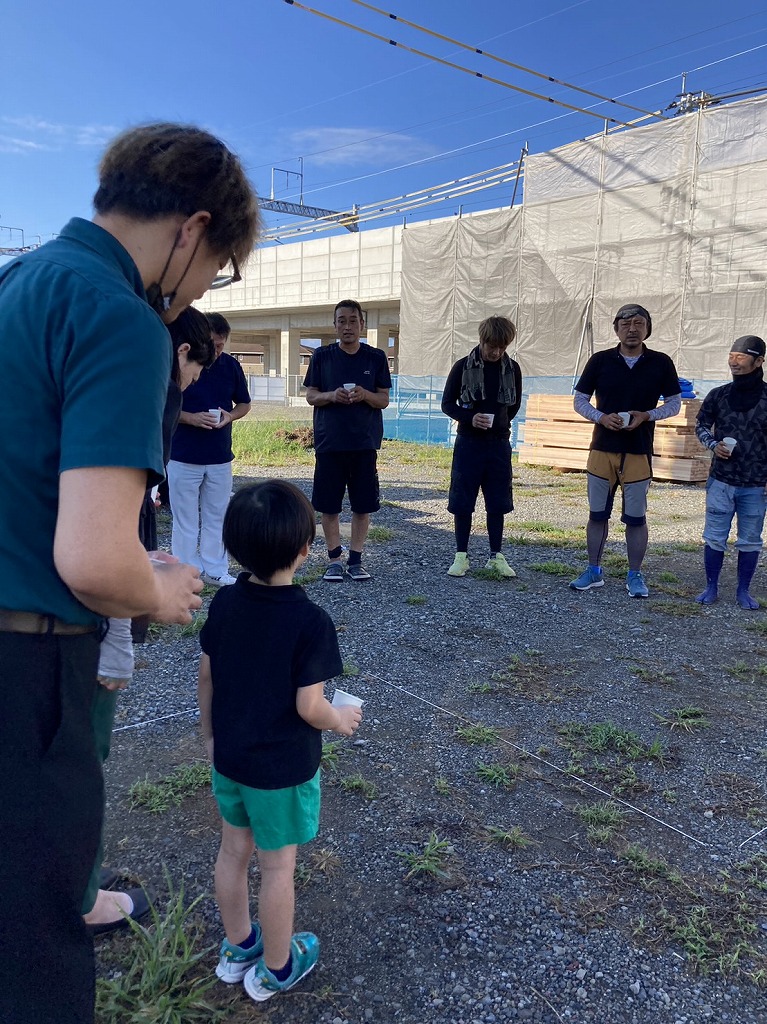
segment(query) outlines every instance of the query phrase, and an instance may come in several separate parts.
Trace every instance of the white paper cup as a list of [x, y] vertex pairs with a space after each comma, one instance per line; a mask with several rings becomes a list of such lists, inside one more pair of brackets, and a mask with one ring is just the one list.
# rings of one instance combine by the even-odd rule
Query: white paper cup
[[337, 707], [352, 705], [358, 707], [362, 707], [363, 703], [363, 700], [347, 692], [340, 689], [336, 689], [331, 702], [332, 706]]
[[216, 408], [214, 409], [208, 409], [208, 413], [216, 417], [216, 423], [219, 423], [221, 419], [221, 408]]
[[737, 439], [728, 436], [723, 438], [722, 441], [726, 446], [731, 454], [737, 444]]
[[343, 386], [345, 390], [349, 391], [353, 390], [356, 386], [356, 384], [354, 383], [344, 383]]
[[628, 412], [619, 412], [618, 414], [622, 421], [624, 428], [628, 427], [631, 419], [631, 414]]
[[494, 422], [495, 414], [485, 414], [486, 416], [489, 420], [488, 429], [492, 428], [493, 422]]

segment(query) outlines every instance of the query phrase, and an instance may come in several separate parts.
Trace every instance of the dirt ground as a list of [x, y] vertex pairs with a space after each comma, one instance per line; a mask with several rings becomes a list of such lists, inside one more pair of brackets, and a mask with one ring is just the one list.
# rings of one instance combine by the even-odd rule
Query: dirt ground
[[[479, 515], [470, 551], [474, 572], [459, 581], [445, 576], [453, 551], [444, 472], [410, 467], [382, 471], [383, 505], [365, 559], [373, 580], [332, 585], [319, 581], [324, 551], [319, 539], [303, 573], [311, 597], [329, 611], [337, 626], [346, 672], [340, 685], [365, 699], [365, 719], [356, 742], [327, 736], [321, 836], [300, 851], [296, 928], [316, 931], [323, 945], [319, 967], [296, 990], [256, 1008], [241, 991], [218, 986], [214, 993], [232, 1021], [312, 1022], [587, 1022], [657, 1021], [686, 1024], [707, 1020], [752, 1024], [767, 1019], [767, 735], [767, 616], [734, 606], [734, 557], [726, 559], [721, 603], [704, 609], [692, 599], [702, 587], [702, 487], [656, 484], [650, 499], [649, 601], [628, 599], [620, 527], [613, 527], [603, 589], [577, 594], [566, 585], [583, 568], [584, 477], [520, 468], [515, 483], [516, 512], [506, 521], [516, 580], [482, 579], [486, 544]], [[195, 912], [202, 948], [221, 939], [211, 890], [219, 824], [211, 796], [202, 788], [161, 814], [131, 807], [130, 787], [140, 779], [155, 781], [204, 758], [194, 714], [197, 640], [170, 626], [137, 651], [139, 670], [120, 707], [108, 773], [107, 859], [166, 898], [165, 872], [190, 898], [205, 895]], [[99, 942], [102, 974], [123, 970], [134, 939], [117, 937]], [[287, 477], [309, 490], [309, 470], [261, 473]], [[753, 593], [767, 598], [765, 570], [760, 566]], [[216, 966], [215, 950], [202, 961], [206, 972]]]

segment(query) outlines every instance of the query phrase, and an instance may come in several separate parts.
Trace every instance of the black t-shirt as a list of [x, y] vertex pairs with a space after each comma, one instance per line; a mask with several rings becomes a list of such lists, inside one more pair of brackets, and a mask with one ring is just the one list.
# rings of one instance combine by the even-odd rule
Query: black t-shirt
[[202, 649], [210, 657], [213, 688], [212, 715], [215, 769], [231, 780], [258, 789], [278, 789], [302, 784], [312, 778], [320, 765], [322, 732], [301, 719], [296, 709], [297, 689], [340, 675], [343, 669], [335, 628], [328, 614], [312, 602], [300, 586], [268, 586], [250, 582], [249, 573], [241, 573], [236, 583], [220, 589], [211, 602], [208, 617], [199, 637]]
[[[338, 342], [314, 351], [303, 385], [316, 388], [321, 392], [333, 391], [347, 383], [354, 383], [374, 393], [380, 388], [388, 389], [392, 386], [387, 357], [383, 351], [362, 342], [354, 356], [344, 352]], [[383, 418], [381, 409], [374, 409], [365, 402], [351, 404], [333, 404], [313, 408], [314, 446], [316, 452], [354, 451], [380, 449], [383, 436]]]
[[[608, 350], [597, 352], [589, 359], [574, 390], [590, 396], [596, 394], [596, 407], [602, 414], [633, 410], [650, 411], [656, 407], [661, 396], [670, 397], [679, 394], [681, 389], [673, 361], [663, 353], [643, 347], [643, 353], [631, 369], [619, 351], [619, 345]], [[611, 431], [595, 423], [591, 445], [592, 449], [609, 452], [652, 455], [653, 447], [654, 423], [648, 420], [633, 431]]]
[[[515, 403], [511, 406], [500, 404], [497, 399], [500, 387], [501, 369], [501, 361], [483, 361], [483, 371], [485, 398], [465, 409], [460, 403], [461, 386], [468, 355], [456, 362], [451, 369], [444, 388], [441, 406], [442, 412], [458, 422], [457, 434], [480, 438], [509, 439], [511, 422], [517, 414], [522, 401], [522, 379], [520, 367], [515, 360], [511, 360], [516, 392]], [[473, 427], [471, 421], [476, 413], [495, 413], [493, 425], [488, 431]]]

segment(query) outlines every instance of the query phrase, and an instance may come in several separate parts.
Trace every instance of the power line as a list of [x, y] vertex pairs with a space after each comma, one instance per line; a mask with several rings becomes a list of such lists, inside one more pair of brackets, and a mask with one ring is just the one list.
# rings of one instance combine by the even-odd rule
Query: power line
[[351, 0], [351, 2], [415, 29], [428, 35], [467, 51], [477, 54], [502, 65], [534, 76], [554, 84], [559, 85], [607, 103], [624, 106], [633, 111], [653, 117], [662, 117], [662, 113], [650, 112], [645, 109], [622, 103], [617, 99], [604, 96], [585, 88], [572, 84], [506, 59], [432, 30], [394, 14], [385, 11], [363, 0]]
[[[502, 87], [576, 112], [618, 125], [627, 127], [629, 123], [553, 98], [512, 84], [500, 79], [484, 74], [429, 53], [388, 38], [300, 3], [296, 0], [283, 0], [287, 4], [385, 43], [442, 65]], [[660, 113], [647, 115], [661, 117]]]

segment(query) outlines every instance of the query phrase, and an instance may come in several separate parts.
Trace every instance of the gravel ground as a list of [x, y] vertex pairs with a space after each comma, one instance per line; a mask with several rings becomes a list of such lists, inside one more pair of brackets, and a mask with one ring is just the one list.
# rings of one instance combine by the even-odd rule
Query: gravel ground
[[[310, 596], [329, 611], [337, 625], [347, 675], [340, 685], [365, 698], [365, 720], [356, 741], [339, 741], [336, 762], [324, 772], [323, 823], [319, 838], [301, 850], [296, 928], [316, 930], [323, 946], [319, 968], [296, 990], [257, 1009], [240, 990], [219, 993], [233, 1021], [493, 1024], [505, 1021], [696, 1024], [701, 1021], [753, 1024], [767, 1017], [767, 891], [765, 733], [767, 618], [734, 606], [734, 558], [726, 560], [721, 604], [703, 610], [691, 600], [702, 584], [700, 537], [704, 497], [701, 486], [655, 485], [650, 500], [649, 601], [630, 600], [625, 592], [620, 531], [616, 529], [605, 588], [579, 595], [566, 584], [586, 563], [581, 541], [586, 514], [584, 476], [521, 468], [516, 476], [516, 512], [506, 520], [516, 580], [446, 577], [453, 551], [444, 471], [389, 467], [381, 472], [384, 506], [374, 520], [380, 537], [366, 548], [372, 581], [329, 585], [317, 580], [324, 556], [319, 540], [305, 569]], [[202, 756], [194, 710], [197, 643], [172, 626], [138, 651], [139, 670], [121, 705], [108, 773], [108, 859], [163, 894], [163, 864], [190, 897], [205, 894], [197, 915], [211, 945], [221, 940], [210, 888], [219, 826], [211, 796], [203, 791], [161, 815], [129, 809], [128, 789], [138, 779], [159, 777]], [[591, 832], [581, 813], [607, 801], [619, 812], [611, 828]], [[98, 951], [105, 971], [129, 951], [130, 937], [103, 940]], [[431, 839], [439, 844], [431, 873], [407, 874]], [[301, 469], [249, 475], [282, 475], [309, 491], [310, 471]], [[479, 535], [469, 551], [475, 569], [484, 565], [486, 539]], [[753, 592], [767, 597], [762, 567]], [[470, 722], [486, 729], [459, 734]]]

